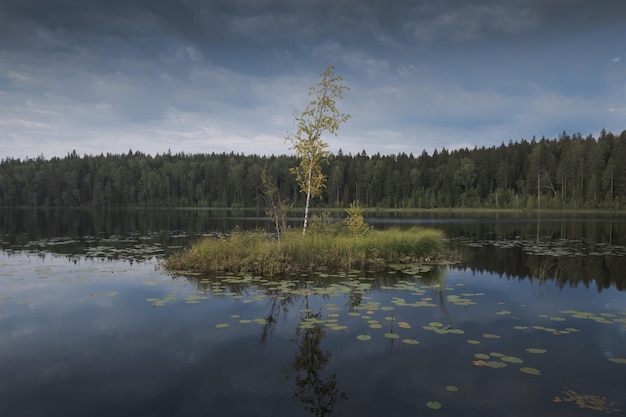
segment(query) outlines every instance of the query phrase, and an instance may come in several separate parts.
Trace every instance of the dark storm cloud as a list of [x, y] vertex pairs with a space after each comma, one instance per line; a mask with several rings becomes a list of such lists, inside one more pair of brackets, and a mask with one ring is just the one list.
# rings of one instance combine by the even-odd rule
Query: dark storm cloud
[[431, 149], [445, 136], [453, 148], [459, 141], [506, 140], [533, 135], [579, 129], [579, 120], [586, 119], [586, 124], [611, 129], [603, 120], [616, 121], [625, 111], [626, 78], [623, 69], [626, 5], [624, 0], [481, 0], [397, 0], [0, 0], [0, 140], [12, 140], [14, 150], [29, 139], [59, 143], [77, 137], [120, 137], [124, 144], [132, 139], [169, 148], [175, 140], [228, 147], [222, 136], [242, 144], [237, 150], [267, 151], [255, 142], [270, 143], [281, 151], [283, 133], [291, 128], [290, 116], [306, 99], [306, 88], [330, 62], [352, 87], [344, 106], [354, 115], [343, 136], [360, 151], [365, 145], [376, 150], [384, 143], [392, 153], [412, 147], [421, 137], [419, 146]]
[[[25, 23], [55, 31], [80, 34], [98, 33], [122, 37], [162, 31], [189, 37], [201, 42], [244, 39], [253, 40], [279, 39], [297, 41], [310, 36], [349, 38], [359, 35], [378, 34], [399, 38], [420, 25], [442, 29], [433, 35], [444, 37], [460, 32], [493, 33], [516, 33], [531, 29], [540, 30], [552, 25], [571, 25], [573, 30], [585, 31], [596, 27], [622, 24], [625, 16], [626, 4], [620, 0], [591, 1], [587, 0], [514, 0], [505, 2], [492, 0], [475, 1], [457, 0], [420, 1], [406, 0], [399, 1], [373, 0], [365, 2], [357, 0], [319, 0], [315, 1], [291, 0], [126, 0], [59, 0], [5, 0], [0, 7], [4, 16], [3, 32], [19, 30]], [[579, 27], [573, 26], [585, 22]]]

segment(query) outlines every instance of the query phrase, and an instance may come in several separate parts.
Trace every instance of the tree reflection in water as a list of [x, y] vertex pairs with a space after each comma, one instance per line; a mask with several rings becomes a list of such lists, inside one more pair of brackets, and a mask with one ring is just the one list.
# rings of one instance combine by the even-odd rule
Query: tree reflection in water
[[294, 393], [293, 398], [302, 402], [306, 410], [318, 417], [332, 416], [335, 406], [338, 401], [347, 399], [347, 395], [337, 387], [338, 383], [336, 373], [325, 375], [324, 370], [331, 358], [331, 351], [321, 349], [320, 344], [325, 332], [322, 324], [314, 321], [321, 318], [321, 312], [313, 313], [308, 309], [308, 296], [305, 297], [306, 306], [304, 315], [301, 319], [301, 323], [305, 322], [308, 324], [304, 328], [300, 327], [296, 330], [296, 336], [294, 340], [298, 345], [298, 350], [293, 361], [287, 365], [288, 376], [294, 380]]

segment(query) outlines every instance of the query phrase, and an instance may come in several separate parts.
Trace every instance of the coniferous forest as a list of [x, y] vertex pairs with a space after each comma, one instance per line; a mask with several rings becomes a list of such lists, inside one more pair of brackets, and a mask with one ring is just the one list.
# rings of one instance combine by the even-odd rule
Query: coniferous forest
[[[358, 200], [364, 207], [406, 208], [598, 209], [617, 210], [626, 209], [626, 129], [619, 136], [603, 130], [598, 137], [562, 134], [556, 139], [522, 140], [487, 148], [436, 150], [432, 153], [387, 155], [347, 154], [340, 152], [331, 156], [323, 168], [327, 181], [322, 197], [313, 203], [318, 207], [345, 207]], [[301, 206], [304, 197], [289, 170], [299, 162], [292, 156], [264, 156], [229, 153], [215, 154], [165, 154], [149, 155], [132, 150], [125, 154], [78, 155], [73, 152], [62, 158], [5, 159], [0, 162], [0, 207], [78, 207], [101, 208], [156, 207], [198, 207], [261, 208], [265, 206], [262, 172], [275, 181], [281, 198]]]

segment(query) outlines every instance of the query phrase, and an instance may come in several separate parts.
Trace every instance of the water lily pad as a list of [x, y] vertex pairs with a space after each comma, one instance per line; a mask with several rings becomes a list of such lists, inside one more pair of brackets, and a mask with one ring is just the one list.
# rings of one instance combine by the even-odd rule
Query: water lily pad
[[495, 369], [507, 367], [507, 365], [505, 362], [499, 361], [488, 361], [485, 366], [487, 366]]
[[399, 335], [395, 333], [386, 333], [383, 335], [387, 338], [392, 339], [398, 339], [399, 337]]
[[514, 326], [513, 328], [517, 330], [524, 330], [528, 329], [528, 326]]
[[521, 358], [516, 357], [512, 356], [505, 356], [501, 358], [502, 361], [510, 363], [520, 364], [524, 362]]
[[453, 385], [450, 385], [446, 387], [446, 391], [451, 392], [456, 392], [458, 391], [458, 387], [457, 387]]
[[491, 351], [490, 356], [500, 358], [504, 358], [502, 357], [507, 356], [505, 354], [497, 352], [492, 352]]
[[428, 407], [434, 410], [437, 410], [441, 408], [442, 406], [440, 402], [436, 401], [429, 401], [426, 403], [427, 407]]
[[547, 352], [547, 350], [546, 349], [538, 348], [529, 348], [525, 350], [527, 351], [527, 352], [535, 354], [542, 354]]
[[481, 335], [485, 338], [492, 339], [497, 339], [501, 338], [501, 336], [493, 334], [485, 333]]
[[371, 336], [369, 335], [362, 334], [357, 336], [356, 335], [356, 339], [362, 341], [366, 341], [371, 340]]
[[521, 369], [520, 367], [520, 371], [531, 375], [542, 375], [540, 370], [530, 367], [522, 367]]
[[441, 327], [444, 325], [440, 322], [430, 322], [428, 325], [432, 327]]
[[413, 339], [403, 339], [402, 342], [406, 344], [413, 345], [419, 344], [419, 342], [417, 340]]
[[369, 324], [369, 327], [373, 329], [379, 329], [383, 327], [381, 324], [377, 323], [371, 323], [373, 324]]
[[478, 344], [480, 344], [480, 341], [472, 339], [468, 340], [467, 339], [467, 343], [475, 345]]
[[230, 324], [226, 323], [221, 323], [214, 326], [217, 328], [225, 328], [230, 326]]
[[489, 355], [482, 353], [477, 353], [473, 355], [476, 357], [476, 358], [485, 360], [489, 359]]
[[625, 364], [626, 366], [626, 358], [609, 358], [609, 361], [620, 364]]

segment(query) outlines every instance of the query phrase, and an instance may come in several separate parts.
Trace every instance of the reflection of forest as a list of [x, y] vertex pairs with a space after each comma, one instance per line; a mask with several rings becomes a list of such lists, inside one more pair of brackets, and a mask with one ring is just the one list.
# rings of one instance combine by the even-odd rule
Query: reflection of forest
[[561, 288], [567, 286], [576, 287], [580, 285], [587, 287], [596, 287], [598, 291], [614, 286], [620, 290], [626, 290], [626, 277], [623, 272], [626, 268], [625, 247], [580, 247], [583, 242], [569, 242], [561, 241], [554, 245], [532, 245], [528, 242], [512, 241], [508, 245], [503, 243], [485, 242], [477, 243], [472, 246], [458, 242], [454, 243], [454, 247], [462, 253], [464, 261], [461, 268], [476, 271], [494, 273], [507, 278], [549, 280], [557, 280]]

